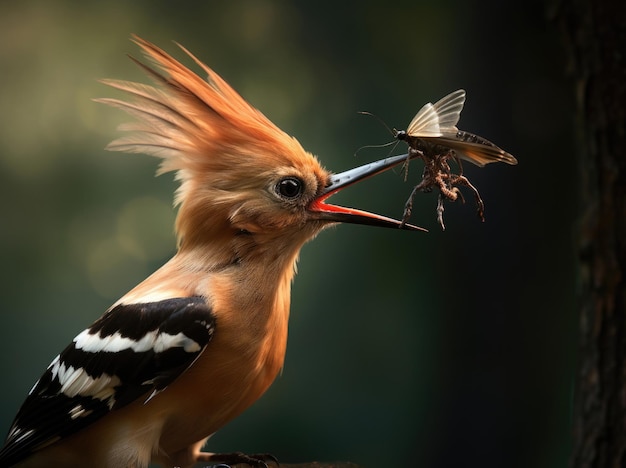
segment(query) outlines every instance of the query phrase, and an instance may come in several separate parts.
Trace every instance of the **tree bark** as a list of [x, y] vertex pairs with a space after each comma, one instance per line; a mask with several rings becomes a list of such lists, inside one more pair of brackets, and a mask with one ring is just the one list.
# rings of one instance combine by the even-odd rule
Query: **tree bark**
[[559, 4], [555, 12], [555, 19], [562, 30], [570, 61], [570, 72], [574, 80], [577, 105], [577, 118], [580, 148], [579, 155], [581, 174], [580, 186], [582, 211], [578, 250], [580, 270], [580, 351], [573, 419], [574, 446], [571, 461], [572, 468], [626, 467], [626, 2], [622, 0], [565, 0]]

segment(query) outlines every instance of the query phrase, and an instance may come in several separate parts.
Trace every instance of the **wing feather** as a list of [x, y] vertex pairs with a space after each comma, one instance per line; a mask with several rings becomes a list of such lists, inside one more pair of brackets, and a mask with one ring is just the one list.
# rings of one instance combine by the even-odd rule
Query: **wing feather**
[[215, 321], [213, 314], [203, 298], [195, 296], [184, 298], [174, 298], [151, 303], [118, 305], [112, 308], [89, 328], [79, 334], [63, 352], [55, 358], [31, 391], [20, 409], [10, 430], [4, 446], [0, 452], [0, 466], [10, 466], [29, 456], [33, 452], [72, 434], [96, 421], [111, 411], [124, 406], [144, 396], [145, 402], [164, 389], [191, 365], [205, 348], [213, 336]]

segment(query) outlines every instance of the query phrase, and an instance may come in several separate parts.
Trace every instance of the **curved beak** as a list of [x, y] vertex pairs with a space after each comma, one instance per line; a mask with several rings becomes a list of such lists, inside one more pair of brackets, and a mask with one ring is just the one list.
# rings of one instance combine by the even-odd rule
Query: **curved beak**
[[418, 155], [417, 151], [410, 158], [407, 154], [395, 156], [374, 162], [331, 176], [331, 183], [309, 204], [309, 211], [316, 214], [317, 219], [333, 222], [337, 222], [368, 225], [374, 226], [399, 228], [409, 230], [428, 232], [423, 228], [409, 224], [402, 224], [401, 221], [364, 211], [325, 203], [326, 199], [344, 188], [380, 173]]

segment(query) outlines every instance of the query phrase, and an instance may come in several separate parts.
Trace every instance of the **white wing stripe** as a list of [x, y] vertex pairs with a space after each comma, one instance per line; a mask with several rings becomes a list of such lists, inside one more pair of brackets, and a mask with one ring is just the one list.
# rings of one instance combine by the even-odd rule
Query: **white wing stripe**
[[51, 371], [53, 379], [57, 380], [61, 386], [60, 391], [70, 398], [77, 396], [87, 396], [104, 401], [109, 399], [115, 392], [114, 388], [122, 383], [117, 376], [111, 376], [105, 373], [96, 378], [90, 376], [81, 368], [76, 369], [72, 366], [66, 366], [65, 362], [58, 361], [52, 367]]
[[171, 348], [177, 347], [181, 347], [187, 352], [196, 352], [200, 351], [201, 347], [197, 342], [191, 339], [181, 332], [174, 335], [154, 330], [145, 334], [140, 340], [136, 340], [124, 337], [118, 332], [103, 338], [96, 334], [89, 333], [89, 330], [83, 330], [74, 340], [75, 348], [87, 352], [95, 353], [102, 352], [119, 352], [128, 349], [138, 353], [150, 351], [159, 353]]

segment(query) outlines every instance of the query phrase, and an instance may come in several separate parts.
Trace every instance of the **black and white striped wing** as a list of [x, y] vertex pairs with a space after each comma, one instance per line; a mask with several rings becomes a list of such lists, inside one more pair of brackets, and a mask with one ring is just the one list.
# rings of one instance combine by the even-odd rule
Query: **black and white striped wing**
[[462, 88], [445, 96], [434, 104], [430, 103], [425, 104], [418, 112], [410, 123], [406, 131], [407, 135], [418, 138], [427, 137], [433, 138], [442, 136], [447, 133], [456, 133], [458, 129], [456, 127], [465, 102], [466, 94]]
[[41, 378], [34, 386], [17, 414], [0, 454], [0, 466], [9, 466], [25, 458], [30, 454], [91, 424], [111, 411], [124, 406], [140, 397], [147, 401], [158, 392], [164, 389], [193, 363], [211, 340], [215, 326], [215, 317], [202, 297], [186, 297], [147, 303], [117, 305], [108, 311], [89, 328], [80, 333], [65, 350], [54, 359]]

